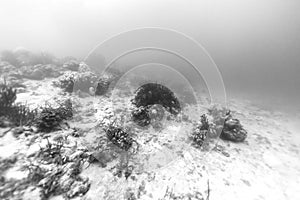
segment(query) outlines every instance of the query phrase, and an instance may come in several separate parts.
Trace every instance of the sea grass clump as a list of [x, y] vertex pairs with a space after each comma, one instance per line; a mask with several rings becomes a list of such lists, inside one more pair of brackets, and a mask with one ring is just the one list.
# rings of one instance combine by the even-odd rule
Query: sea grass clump
[[67, 70], [74, 71], [78, 71], [80, 63], [78, 61], [74, 60], [70, 60], [68, 61], [63, 64], [63, 68]]
[[95, 92], [95, 96], [96, 95], [100, 96], [106, 94], [109, 88], [110, 82], [109, 78], [105, 77], [100, 77], [98, 80]]
[[35, 118], [36, 112], [37, 111], [29, 109], [27, 105], [22, 104], [18, 103], [16, 105], [15, 101], [17, 97], [16, 94], [16, 90], [5, 82], [0, 84], [0, 118], [1, 116], [3, 120], [5, 118], [8, 120], [14, 125], [18, 126], [21, 125], [26, 125], [33, 121], [33, 120]]
[[62, 124], [64, 121], [73, 117], [72, 104], [70, 100], [69, 99], [64, 102], [65, 103], [60, 104], [58, 108], [55, 108], [51, 105], [47, 105], [43, 107], [41, 112], [38, 116], [35, 121], [35, 125], [36, 125], [39, 131], [46, 132], [50, 132], [55, 131], [60, 129]]

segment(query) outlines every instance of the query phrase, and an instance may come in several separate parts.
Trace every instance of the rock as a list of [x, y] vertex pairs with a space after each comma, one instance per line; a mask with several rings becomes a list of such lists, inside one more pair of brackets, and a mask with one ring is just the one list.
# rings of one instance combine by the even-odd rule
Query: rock
[[73, 72], [67, 71], [69, 72], [65, 72], [62, 76], [60, 76], [58, 80], [53, 82], [53, 84], [54, 86], [62, 88], [65, 91], [70, 93], [75, 92], [79, 90], [83, 92], [89, 93], [90, 89], [91, 86], [92, 88], [95, 84], [97, 80], [97, 75], [91, 72], [87, 72], [81, 73]]
[[106, 167], [108, 162], [112, 161], [113, 158], [112, 155], [111, 155], [107, 152], [103, 152], [95, 151], [97, 152], [93, 152], [91, 156], [93, 156], [93, 158], [97, 160], [101, 165], [101, 167]]
[[85, 194], [89, 189], [90, 188], [90, 184], [88, 179], [84, 180], [83, 179], [79, 179], [72, 183], [71, 187], [70, 188], [66, 194], [66, 195], [68, 198], [72, 198], [77, 196], [81, 196]]
[[137, 124], [140, 126], [144, 127], [145, 126], [149, 125], [151, 121], [151, 119], [149, 115], [148, 111], [146, 107], [141, 106], [141, 107], [138, 108], [132, 111], [132, 120]]
[[79, 65], [78, 72], [91, 72], [92, 71], [90, 67], [86, 64], [83, 62], [82, 61]]
[[43, 80], [44, 79], [44, 75], [41, 69], [34, 69], [32, 73], [28, 76], [28, 78], [36, 80]]
[[101, 77], [98, 81], [97, 86], [95, 91], [95, 95], [99, 95], [97, 96], [104, 95], [108, 91], [110, 83], [109, 79], [104, 77]]
[[246, 139], [247, 135], [247, 131], [243, 129], [243, 128], [238, 119], [233, 119], [231, 115], [229, 114], [225, 121], [223, 130], [222, 131], [220, 138], [224, 140], [227, 140], [235, 142], [242, 142]]

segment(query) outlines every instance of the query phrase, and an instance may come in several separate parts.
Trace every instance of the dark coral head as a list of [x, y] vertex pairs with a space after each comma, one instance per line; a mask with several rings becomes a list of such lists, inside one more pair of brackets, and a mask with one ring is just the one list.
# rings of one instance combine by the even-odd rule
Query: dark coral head
[[175, 95], [170, 89], [163, 85], [156, 83], [148, 83], [139, 87], [136, 91], [135, 96], [132, 102], [136, 107], [146, 107], [150, 105], [159, 104], [161, 105], [168, 111], [172, 114], [176, 115], [181, 111], [181, 107], [179, 101]]

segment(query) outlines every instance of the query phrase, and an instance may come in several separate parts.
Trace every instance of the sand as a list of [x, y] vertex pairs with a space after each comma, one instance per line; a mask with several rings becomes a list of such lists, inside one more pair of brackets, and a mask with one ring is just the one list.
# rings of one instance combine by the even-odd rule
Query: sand
[[[248, 134], [245, 142], [240, 143], [218, 140], [218, 150], [212, 150], [205, 152], [191, 146], [187, 136], [191, 126], [191, 122], [166, 122], [162, 130], [158, 131], [152, 128], [145, 130], [133, 129], [141, 135], [136, 135], [137, 142], [142, 144], [138, 154], [132, 154], [130, 162], [134, 167], [133, 174], [127, 179], [118, 177], [113, 174], [114, 169], [119, 162], [117, 158], [108, 163], [105, 168], [96, 163], [84, 168], [81, 174], [89, 178], [91, 186], [88, 192], [82, 197], [78, 197], [75, 199], [129, 199], [134, 195], [136, 199], [154, 200], [161, 199], [195, 199], [225, 200], [240, 199], [246, 200], [263, 199], [269, 200], [298, 199], [300, 194], [300, 116], [266, 110], [246, 100], [236, 99], [229, 99], [228, 106], [233, 112], [234, 116], [240, 120]], [[76, 108], [75, 118], [68, 123], [72, 126], [82, 129], [84, 133], [81, 137], [69, 137], [69, 146], [77, 144], [79, 148], [92, 148], [105, 136], [101, 128], [94, 128], [100, 121], [104, 122], [114, 115], [112, 110], [119, 108], [121, 113], [127, 112], [130, 96], [117, 91], [113, 96], [113, 107], [110, 106], [111, 99], [107, 97], [87, 97], [81, 98], [75, 95], [70, 96]], [[10, 131], [0, 138], [0, 155], [2, 159], [14, 155], [25, 155], [22, 159], [4, 173], [6, 177], [16, 179], [27, 175], [19, 169], [27, 156], [39, 150], [38, 144], [43, 143], [43, 139], [37, 139], [33, 144], [28, 145], [29, 138], [22, 135], [16, 138]], [[52, 79], [47, 79], [43, 81], [33, 81], [29, 80], [24, 83], [27, 87], [26, 92], [18, 94], [17, 102], [27, 102], [32, 108], [41, 105], [47, 100], [54, 103], [56, 98], [63, 98], [60, 90], [51, 85]], [[28, 190], [23, 194], [27, 199], [36, 198], [36, 190]], [[62, 130], [55, 134], [67, 135], [69, 130]], [[50, 199], [64, 199], [61, 195]], [[9, 129], [0, 129], [1, 133]], [[129, 117], [122, 114], [124, 118]]]

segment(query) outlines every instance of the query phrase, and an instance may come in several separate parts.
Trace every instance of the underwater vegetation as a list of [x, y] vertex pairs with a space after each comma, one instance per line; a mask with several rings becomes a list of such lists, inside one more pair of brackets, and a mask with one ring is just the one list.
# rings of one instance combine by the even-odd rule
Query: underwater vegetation
[[19, 48], [13, 51], [9, 50], [2, 51], [0, 56], [2, 61], [5, 61], [16, 67], [32, 65], [43, 64], [52, 64], [57, 63], [57, 59], [52, 55], [49, 53], [45, 52], [37, 53], [33, 53], [26, 49], [22, 48]]
[[36, 112], [35, 110], [30, 110], [26, 105], [18, 103], [15, 103], [16, 97], [17, 99], [16, 93], [16, 89], [10, 86], [5, 82], [0, 84], [0, 115], [3, 119], [7, 119], [10, 123], [14, 125], [14, 126], [25, 125], [33, 121], [35, 116]]
[[[82, 62], [69, 58], [58, 64], [45, 64], [23, 65], [19, 59], [6, 57], [11, 63], [18, 62], [17, 67], [5, 62], [0, 62], [0, 72], [16, 82], [4, 83], [0, 85], [0, 126], [8, 127], [1, 132], [0, 138], [5, 137], [9, 134], [22, 145], [20, 152], [6, 159], [0, 158], [0, 199], [22, 199], [22, 196], [28, 189], [38, 191], [38, 199], [47, 199], [60, 194], [64, 199], [81, 198], [90, 190], [90, 186], [95, 183], [95, 177], [91, 174], [94, 170], [104, 172], [105, 182], [99, 179], [99, 184], [107, 184], [106, 193], [114, 183], [109, 183], [111, 176], [116, 182], [124, 178], [131, 181], [140, 181], [140, 174], [145, 172], [142, 166], [145, 161], [144, 156], [148, 157], [148, 152], [168, 145], [174, 131], [181, 123], [186, 123], [188, 129], [187, 133], [195, 147], [202, 147], [221, 136], [221, 139], [237, 142], [243, 142], [247, 135], [239, 120], [234, 118], [223, 108], [219, 109], [215, 108], [211, 109], [205, 114], [199, 111], [198, 121], [191, 132], [192, 121], [183, 108], [174, 92], [162, 84], [147, 82], [138, 88], [133, 97], [131, 91], [133, 85], [121, 85], [117, 91], [130, 88], [130, 92], [116, 96], [117, 108], [118, 112], [113, 112], [107, 105], [110, 99], [110, 90], [120, 75], [118, 71], [112, 71], [107, 74], [101, 75]], [[51, 89], [56, 104], [42, 104], [44, 96], [39, 95], [40, 89], [33, 91], [37, 87], [45, 87], [41, 80], [45, 79], [58, 88]], [[32, 110], [25, 104], [15, 103], [19, 93], [25, 96], [36, 95], [37, 103], [42, 106]], [[6, 179], [5, 174], [11, 168], [19, 170], [19, 166], [28, 175], [21, 179]], [[186, 198], [188, 194], [176, 194], [169, 190], [169, 199]], [[126, 199], [143, 199], [133, 192], [127, 194]], [[95, 107], [91, 98], [94, 94], [99, 101], [99, 107]], [[199, 193], [188, 196], [201, 199]], [[180, 137], [174, 141], [187, 142]], [[99, 118], [103, 121], [93, 118], [95, 113]], [[93, 191], [85, 196], [89, 199], [94, 199], [89, 196]], [[133, 108], [126, 103], [131, 100]], [[69, 97], [74, 97], [75, 101], [72, 103]], [[183, 119], [185, 114], [186, 120], [178, 120], [181, 116]], [[115, 123], [116, 119], [120, 119], [120, 124]], [[152, 179], [153, 175], [149, 174], [148, 179]], [[175, 143], [174, 147], [183, 145]], [[123, 199], [112, 197], [110, 199]], [[78, 95], [86, 93], [90, 95]], [[220, 130], [218, 135], [216, 129]]]
[[71, 119], [73, 116], [72, 104], [70, 100], [71, 99], [69, 99], [59, 105], [59, 107], [55, 108], [54, 107], [50, 105], [46, 105], [46, 106], [41, 108], [42, 110], [38, 115], [36, 118], [34, 123], [38, 130], [44, 132], [50, 132], [61, 129], [62, 122], [64, 122], [64, 120]]

